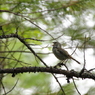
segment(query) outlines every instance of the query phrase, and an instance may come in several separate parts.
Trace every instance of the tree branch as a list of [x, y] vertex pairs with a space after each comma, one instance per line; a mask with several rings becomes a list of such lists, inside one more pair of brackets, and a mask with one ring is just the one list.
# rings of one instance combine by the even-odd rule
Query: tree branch
[[18, 67], [18, 68], [4, 69], [0, 69], [0, 74], [4, 73], [8, 73], [12, 74], [13, 78], [16, 74], [21, 73], [30, 72], [28, 73], [33, 72], [33, 73], [40, 72], [44, 72], [48, 73], [61, 74], [66, 76], [67, 77], [72, 78], [73, 77], [85, 79], [86, 78], [95, 80], [95, 74], [90, 73], [92, 72], [84, 71], [80, 77], [79, 74], [81, 73], [73, 70], [67, 71], [69, 70], [64, 70], [56, 68], [50, 67]]
[[[48, 68], [48, 65], [37, 55], [39, 54], [36, 54], [34, 50], [22, 39], [24, 38], [22, 38], [16, 33], [17, 34], [4, 35], [0, 36], [0, 39], [7, 38], [13, 38], [11, 37], [19, 39], [19, 41], [23, 43], [34, 55], [36, 57]], [[61, 85], [55, 75], [52, 73], [53, 76], [58, 83], [61, 89], [64, 94], [65, 95], [65, 93]], [[14, 77], [17, 73], [18, 72], [14, 73], [16, 72], [13, 72], [12, 77]]]

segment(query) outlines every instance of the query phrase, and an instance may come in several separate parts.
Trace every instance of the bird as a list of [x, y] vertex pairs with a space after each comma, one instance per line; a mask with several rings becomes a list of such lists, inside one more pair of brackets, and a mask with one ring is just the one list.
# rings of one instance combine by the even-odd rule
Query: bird
[[61, 48], [61, 44], [58, 42], [53, 42], [53, 48], [52, 49], [53, 53], [59, 60], [63, 61], [67, 59], [71, 59], [75, 61], [79, 64], [81, 63], [78, 61], [69, 54], [65, 49]]

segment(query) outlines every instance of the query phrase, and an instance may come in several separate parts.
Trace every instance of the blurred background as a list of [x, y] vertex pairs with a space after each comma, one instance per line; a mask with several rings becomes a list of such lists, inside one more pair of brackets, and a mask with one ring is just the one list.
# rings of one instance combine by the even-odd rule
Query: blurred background
[[[57, 41], [61, 43], [63, 48], [69, 52], [69, 54], [73, 54], [72, 56], [76, 59], [82, 64], [80, 65], [78, 64], [72, 60], [68, 60], [66, 64], [69, 70], [73, 69], [80, 72], [83, 67], [84, 63], [86, 63], [84, 67], [88, 70], [95, 68], [95, 0], [0, 0], [0, 36], [4, 35], [8, 35], [18, 33], [18, 34], [40, 57], [48, 66], [53, 66], [60, 62], [53, 54], [52, 51], [52, 45], [54, 41]], [[18, 95], [16, 94], [23, 95], [79, 95], [94, 95], [95, 91], [95, 83], [93, 80], [89, 79], [83, 79], [85, 80], [73, 78], [75, 79], [73, 80], [71, 78], [70, 83], [67, 83], [66, 77], [62, 75], [56, 75], [56, 76], [59, 81], [65, 92], [65, 94], [63, 94], [58, 83], [57, 83], [55, 79], [51, 74], [45, 73], [25, 73], [21, 74], [17, 74], [14, 78], [9, 74], [0, 74], [0, 89], [1, 95], [5, 93], [8, 93], [8, 95]], [[43, 63], [41, 63], [39, 59], [33, 55], [29, 49], [16, 38], [4, 38], [0, 39], [0, 68], [12, 68], [30, 66], [38, 66], [45, 67]], [[78, 93], [74, 84], [74, 82], [74, 80], [78, 90], [81, 94]], [[65, 69], [63, 65], [60, 69]]]

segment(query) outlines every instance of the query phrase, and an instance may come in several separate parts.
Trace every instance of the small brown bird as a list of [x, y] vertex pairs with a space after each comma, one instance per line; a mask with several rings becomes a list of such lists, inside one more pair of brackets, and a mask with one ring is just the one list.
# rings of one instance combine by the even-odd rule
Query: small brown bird
[[79, 62], [70, 55], [67, 51], [62, 48], [61, 49], [61, 44], [58, 42], [52, 42], [54, 43], [53, 46], [52, 50], [54, 54], [58, 59], [63, 61], [64, 60], [68, 59], [72, 59], [78, 63], [79, 64], [81, 63]]

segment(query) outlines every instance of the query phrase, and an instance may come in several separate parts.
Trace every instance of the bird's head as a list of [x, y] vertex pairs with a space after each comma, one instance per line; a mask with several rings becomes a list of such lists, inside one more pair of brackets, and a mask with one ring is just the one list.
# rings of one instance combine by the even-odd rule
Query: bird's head
[[56, 48], [54, 47], [61, 48], [61, 44], [58, 42], [53, 42], [53, 47]]

